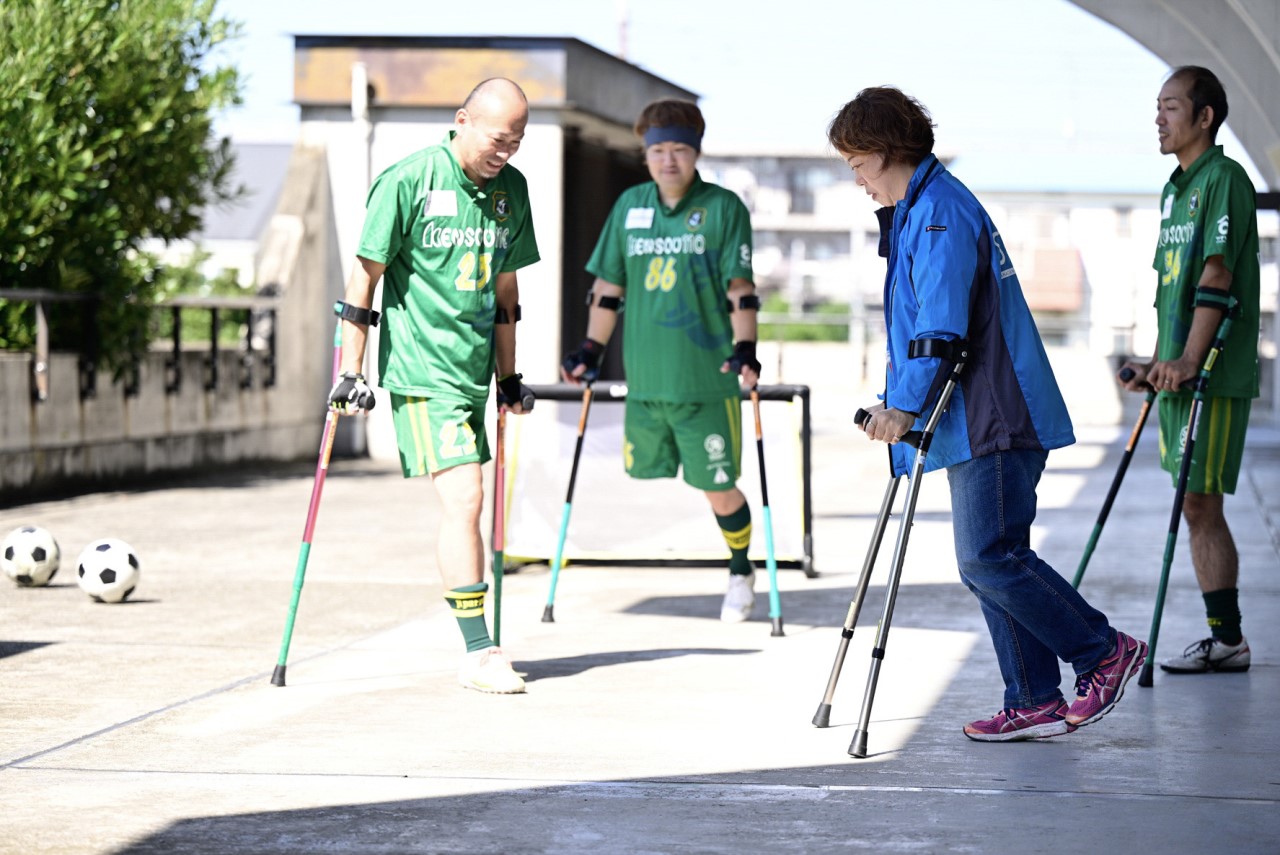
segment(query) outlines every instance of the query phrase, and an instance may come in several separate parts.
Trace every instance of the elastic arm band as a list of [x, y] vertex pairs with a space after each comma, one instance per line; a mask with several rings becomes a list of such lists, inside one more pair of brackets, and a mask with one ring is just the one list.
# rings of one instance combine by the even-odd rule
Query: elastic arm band
[[594, 297], [594, 291], [588, 293], [587, 304], [589, 308], [594, 301], [595, 305], [602, 309], [618, 312], [620, 309], [622, 301], [620, 297], [612, 295], [601, 295], [598, 299]]
[[334, 313], [340, 318], [354, 323], [371, 326], [377, 326], [380, 318], [380, 313], [370, 309], [351, 305], [341, 300], [334, 303]]
[[967, 362], [969, 358], [969, 343], [962, 339], [951, 340], [939, 339], [922, 339], [911, 340], [908, 349], [908, 359], [932, 357], [940, 358], [949, 362], [962, 364]]
[[[495, 311], [495, 324], [504, 324], [513, 323], [505, 308], [498, 306]], [[518, 303], [515, 308], [514, 317], [514, 322], [519, 322], [522, 316], [521, 307]]]
[[[759, 310], [762, 304], [758, 296], [752, 294], [739, 297], [736, 309], [753, 310]], [[731, 315], [735, 310], [735, 306], [731, 299], [726, 298], [726, 309]]]
[[1197, 286], [1194, 293], [1194, 307], [1207, 307], [1219, 310], [1227, 314], [1234, 314], [1238, 302], [1229, 294], [1218, 289], [1201, 286]]

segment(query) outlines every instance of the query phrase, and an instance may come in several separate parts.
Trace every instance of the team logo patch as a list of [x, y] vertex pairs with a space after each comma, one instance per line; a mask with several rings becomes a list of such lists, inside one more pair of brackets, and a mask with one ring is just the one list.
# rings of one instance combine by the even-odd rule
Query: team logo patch
[[508, 194], [504, 191], [496, 191], [492, 196], [493, 213], [500, 222], [509, 218], [511, 214], [511, 205]]
[[704, 441], [704, 449], [712, 461], [719, 460], [724, 457], [725, 449], [725, 441], [723, 437], [717, 434], [709, 434]]
[[1191, 192], [1188, 201], [1188, 216], [1193, 217], [1197, 214], [1200, 202], [1200, 196], [1201, 192], [1200, 188], [1194, 188]]
[[697, 231], [704, 223], [707, 217], [707, 209], [699, 207], [691, 210], [686, 220], [686, 225], [689, 231]]

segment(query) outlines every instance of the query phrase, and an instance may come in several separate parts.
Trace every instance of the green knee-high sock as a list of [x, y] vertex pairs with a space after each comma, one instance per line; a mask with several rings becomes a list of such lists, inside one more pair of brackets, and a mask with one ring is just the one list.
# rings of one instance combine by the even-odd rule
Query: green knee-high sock
[[724, 538], [731, 551], [730, 573], [737, 575], [748, 575], [754, 571], [754, 567], [748, 557], [748, 549], [750, 544], [752, 531], [751, 514], [748, 503], [744, 502], [738, 510], [726, 516], [716, 515], [716, 519], [721, 529]]
[[1231, 588], [1202, 593], [1206, 608], [1207, 620], [1213, 637], [1227, 644], [1234, 645], [1239, 644], [1242, 638], [1241, 619], [1238, 602], [1238, 589]]
[[456, 618], [465, 641], [467, 652], [473, 652], [494, 646], [486, 624], [484, 605], [488, 584], [483, 582], [461, 587], [445, 592], [444, 597]]

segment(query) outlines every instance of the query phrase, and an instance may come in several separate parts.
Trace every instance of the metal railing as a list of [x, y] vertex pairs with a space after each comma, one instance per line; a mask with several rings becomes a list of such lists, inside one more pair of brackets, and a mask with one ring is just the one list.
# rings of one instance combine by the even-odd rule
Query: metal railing
[[[279, 299], [275, 297], [193, 297], [174, 297], [158, 304], [155, 309], [171, 312], [171, 347], [165, 362], [165, 393], [171, 395], [180, 393], [184, 381], [182, 361], [182, 310], [202, 310], [210, 313], [210, 339], [204, 362], [204, 391], [216, 391], [220, 385], [220, 331], [224, 311], [246, 311], [249, 319], [241, 339], [238, 385], [240, 389], [252, 389], [259, 350], [261, 354], [263, 389], [276, 384], [276, 324]], [[40, 289], [0, 289], [0, 299], [11, 302], [28, 302], [34, 305], [36, 334], [31, 366], [31, 391], [34, 402], [41, 403], [49, 399], [50, 336], [47, 305], [58, 302], [83, 304], [87, 329], [94, 329], [93, 319], [99, 298], [94, 295], [58, 292]], [[77, 350], [80, 400], [96, 397], [98, 343], [90, 338]], [[124, 379], [123, 388], [126, 397], [136, 397], [140, 390], [140, 363], [135, 359]], [[260, 325], [263, 334], [255, 332]]]

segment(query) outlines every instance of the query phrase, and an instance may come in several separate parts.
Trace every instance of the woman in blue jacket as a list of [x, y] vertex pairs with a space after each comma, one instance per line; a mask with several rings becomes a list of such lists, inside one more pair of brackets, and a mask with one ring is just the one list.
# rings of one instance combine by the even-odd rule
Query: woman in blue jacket
[[[884, 208], [892, 207], [884, 297], [888, 344], [885, 394], [862, 427], [870, 439], [889, 443], [895, 475], [909, 471], [911, 448], [897, 442], [907, 431], [922, 428], [950, 371], [948, 341], [968, 340], [969, 357], [930, 447], [927, 469], [946, 469], [951, 494], [955, 547], [961, 580], [977, 597], [987, 623], [1005, 686], [1003, 709], [994, 716], [965, 725], [964, 734], [978, 741], [1007, 741], [1055, 736], [1095, 722], [1111, 710], [1146, 657], [1147, 645], [1113, 629], [1106, 618], [1030, 548], [1030, 530], [1036, 511], [1036, 489], [1050, 450], [1074, 442], [1070, 419], [1015, 273], [995, 226], [979, 202], [933, 155], [933, 122], [922, 104], [893, 87], [866, 88], [841, 109], [828, 130], [829, 141], [854, 171], [856, 183]], [[1076, 697], [1069, 705], [1061, 691], [1058, 659], [1071, 663], [1076, 674]]]

